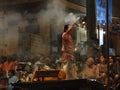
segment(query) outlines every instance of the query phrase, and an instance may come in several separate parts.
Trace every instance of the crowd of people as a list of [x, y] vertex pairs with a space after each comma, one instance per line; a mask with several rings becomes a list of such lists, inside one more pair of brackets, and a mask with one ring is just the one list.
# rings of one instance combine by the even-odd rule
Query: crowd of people
[[32, 81], [32, 79], [34, 72], [40, 69], [55, 69], [56, 66], [55, 65], [54, 58], [58, 56], [57, 55], [51, 56], [53, 58], [50, 58], [50, 56], [46, 56], [42, 54], [38, 56], [35, 56], [35, 57], [31, 59], [30, 57], [18, 58], [17, 58], [13, 56], [1, 56], [0, 59], [0, 90], [12, 90], [13, 86], [12, 88], [13, 85], [12, 84], [17, 82], [21, 82], [19, 81], [23, 82]]
[[[115, 57], [110, 55], [109, 58], [109, 71], [108, 73], [108, 69], [107, 65], [108, 67], [107, 58], [106, 60], [105, 56], [101, 55], [98, 62], [98, 59], [97, 61], [92, 57], [88, 57], [86, 60], [84, 69], [81, 71], [79, 76], [82, 78], [93, 79], [97, 80], [98, 81], [106, 86], [107, 86], [108, 82], [108, 75], [109, 73], [109, 78], [110, 82], [109, 82], [111, 89], [115, 90], [113, 89], [117, 88], [117, 87], [120, 82], [120, 72], [119, 74], [120, 67], [119, 69], [120, 64], [120, 60], [115, 59]], [[116, 84], [117, 82], [117, 86]]]
[[[12, 84], [13, 83], [19, 82], [20, 80], [24, 82], [27, 82], [32, 81], [32, 77], [35, 71], [43, 69], [45, 70], [52, 69], [58, 70], [62, 70], [66, 72], [62, 64], [62, 59], [61, 55], [59, 55], [55, 54], [50, 56], [46, 56], [42, 54], [36, 57], [31, 59], [29, 58], [25, 58], [22, 60], [23, 59], [14, 58], [11, 56], [7, 57], [3, 56], [0, 58], [1, 59], [0, 66], [0, 88], [10, 88], [7, 90], [12, 90], [13, 87]], [[92, 57], [86, 57], [85, 60], [81, 61], [79, 60], [75, 61], [77, 62], [75, 63], [80, 62], [78, 65], [76, 63], [77, 77], [77, 79], [95, 79], [97, 81], [105, 85], [106, 87], [107, 83], [107, 65], [105, 56], [101, 55], [98, 60], [97, 60]], [[115, 56], [109, 56], [109, 61], [110, 69], [109, 73], [110, 79], [110, 85], [113, 90], [119, 86], [120, 82], [120, 71], [119, 73], [120, 67], [119, 69], [120, 64], [120, 60], [115, 58], [113, 57]], [[41, 63], [42, 67], [38, 67]], [[82, 66], [80, 65], [81, 63], [83, 64]], [[74, 78], [71, 79], [76, 79], [76, 77]], [[71, 70], [72, 69], [68, 70], [71, 71]], [[67, 80], [69, 79], [67, 78], [66, 78]]]

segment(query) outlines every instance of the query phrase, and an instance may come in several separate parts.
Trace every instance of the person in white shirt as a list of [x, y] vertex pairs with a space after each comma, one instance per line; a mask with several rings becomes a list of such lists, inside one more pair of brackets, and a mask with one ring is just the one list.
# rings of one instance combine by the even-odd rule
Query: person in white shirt
[[8, 90], [11, 90], [15, 87], [11, 85], [15, 83], [18, 81], [18, 77], [16, 75], [15, 70], [9, 70], [8, 73], [8, 77], [9, 75], [8, 80]]

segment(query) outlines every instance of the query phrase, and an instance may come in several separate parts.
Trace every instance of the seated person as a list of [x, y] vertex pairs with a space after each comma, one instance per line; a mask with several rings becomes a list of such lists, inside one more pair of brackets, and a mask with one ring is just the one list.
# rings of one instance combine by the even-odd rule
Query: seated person
[[0, 90], [7, 90], [8, 84], [8, 78], [6, 76], [6, 72], [0, 69]]
[[17, 82], [18, 81], [18, 77], [16, 75], [15, 70], [9, 70], [8, 73], [9, 78], [8, 79], [8, 90], [12, 90], [14, 87], [11, 85]]

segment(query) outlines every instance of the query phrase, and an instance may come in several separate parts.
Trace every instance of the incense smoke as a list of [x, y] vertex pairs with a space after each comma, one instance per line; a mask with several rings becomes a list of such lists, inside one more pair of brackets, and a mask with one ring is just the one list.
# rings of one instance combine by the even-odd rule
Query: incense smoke
[[60, 25], [64, 23], [65, 24], [71, 23], [77, 20], [78, 19], [77, 15], [76, 15], [71, 12], [70, 13], [66, 10], [66, 6], [61, 3], [61, 2], [57, 0], [53, 0], [53, 2], [49, 2], [46, 7], [46, 9], [40, 11], [39, 15], [38, 13], [38, 18], [42, 19], [40, 18], [42, 18], [45, 22], [50, 23], [48, 22], [53, 23], [57, 25]]

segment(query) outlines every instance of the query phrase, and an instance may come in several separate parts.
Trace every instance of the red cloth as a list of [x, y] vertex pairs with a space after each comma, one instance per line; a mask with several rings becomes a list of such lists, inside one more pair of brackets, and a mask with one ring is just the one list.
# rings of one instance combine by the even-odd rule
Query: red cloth
[[62, 44], [64, 47], [64, 51], [73, 52], [73, 40], [70, 34], [65, 32], [62, 34]]
[[65, 53], [65, 51], [62, 55], [62, 59], [63, 61], [68, 60], [72, 60], [72, 55], [68, 53]]
[[63, 62], [65, 60], [72, 60], [73, 54], [72, 56], [73, 48], [73, 40], [70, 34], [65, 32], [62, 34], [62, 45], [64, 46], [64, 50], [62, 56], [62, 58]]
[[4, 61], [3, 67], [2, 67], [4, 71], [7, 71], [11, 69], [12, 65], [13, 64], [7, 61], [5, 63]]

